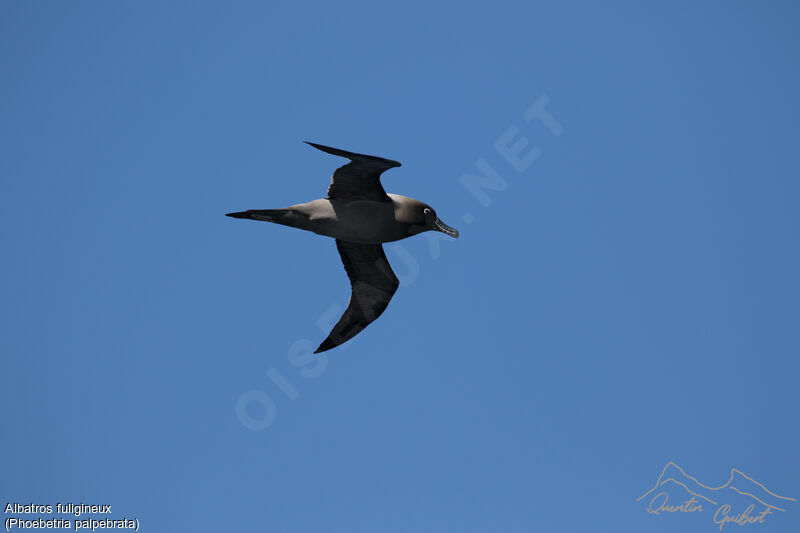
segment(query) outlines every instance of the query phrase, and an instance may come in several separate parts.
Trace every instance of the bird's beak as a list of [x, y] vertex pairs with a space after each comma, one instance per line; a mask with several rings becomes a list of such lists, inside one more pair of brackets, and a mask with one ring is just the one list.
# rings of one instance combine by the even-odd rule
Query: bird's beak
[[434, 222], [434, 230], [442, 232], [454, 238], [459, 238], [459, 231], [443, 223], [440, 219], [436, 218]]

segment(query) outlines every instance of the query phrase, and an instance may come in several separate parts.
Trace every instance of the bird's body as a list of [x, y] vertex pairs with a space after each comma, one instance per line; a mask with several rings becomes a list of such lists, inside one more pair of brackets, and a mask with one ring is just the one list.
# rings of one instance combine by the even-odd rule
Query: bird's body
[[249, 218], [268, 221], [310, 231], [322, 235], [345, 241], [363, 244], [378, 244], [400, 240], [423, 231], [423, 221], [415, 221], [414, 212], [423, 212], [424, 204], [408, 197], [388, 193], [391, 202], [380, 202], [372, 200], [342, 199], [319, 199], [281, 209], [249, 211]]
[[328, 337], [315, 353], [330, 349], [350, 339], [362, 330], [385, 310], [399, 283], [386, 259], [381, 243], [396, 241], [429, 230], [441, 231], [457, 239], [458, 232], [441, 222], [429, 205], [412, 198], [386, 193], [380, 183], [381, 172], [400, 165], [397, 161], [354, 153], [311, 143], [314, 147], [332, 154], [349, 158], [352, 162], [337, 169], [332, 178], [327, 197], [283, 208], [254, 210], [227, 214], [232, 217], [266, 221], [298, 228], [336, 239], [338, 249], [352, 286], [352, 296], [347, 309]]

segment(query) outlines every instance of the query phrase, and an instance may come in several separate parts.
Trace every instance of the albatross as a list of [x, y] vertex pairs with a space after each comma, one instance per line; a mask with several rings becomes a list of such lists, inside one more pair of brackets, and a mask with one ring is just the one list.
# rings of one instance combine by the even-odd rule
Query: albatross
[[297, 228], [334, 238], [351, 285], [351, 296], [347, 308], [328, 336], [313, 353], [320, 353], [329, 350], [353, 338], [382, 314], [399, 286], [399, 282], [385, 255], [382, 244], [399, 240], [427, 231], [439, 231], [457, 239], [460, 233], [439, 219], [434, 209], [427, 204], [409, 197], [386, 193], [380, 182], [381, 173], [389, 169], [402, 166], [400, 162], [380, 157], [361, 154], [307, 142], [311, 146], [330, 154], [347, 158], [350, 162], [340, 167], [334, 172], [325, 198], [277, 209], [256, 209], [226, 214], [230, 217], [270, 222]]

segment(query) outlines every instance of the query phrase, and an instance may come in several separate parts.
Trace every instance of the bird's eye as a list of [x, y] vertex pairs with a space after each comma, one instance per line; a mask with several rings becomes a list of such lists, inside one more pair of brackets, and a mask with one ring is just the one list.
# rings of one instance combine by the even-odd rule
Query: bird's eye
[[424, 210], [424, 214], [429, 215], [427, 214], [431, 214], [431, 209], [429, 208], [425, 208]]

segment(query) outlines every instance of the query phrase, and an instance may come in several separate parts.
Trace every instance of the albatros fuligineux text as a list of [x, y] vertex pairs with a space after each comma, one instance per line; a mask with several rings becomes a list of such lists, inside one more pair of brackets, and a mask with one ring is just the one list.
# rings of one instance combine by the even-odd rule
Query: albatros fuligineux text
[[382, 243], [395, 241], [430, 230], [442, 232], [454, 238], [458, 238], [459, 232], [442, 222], [431, 207], [424, 203], [408, 197], [386, 193], [380, 182], [380, 175], [388, 169], [401, 166], [399, 162], [379, 157], [354, 153], [308, 142], [311, 146], [331, 154], [348, 158], [351, 162], [335, 170], [326, 198], [278, 209], [252, 210], [226, 214], [231, 217], [266, 221], [294, 227], [334, 238], [342, 261], [351, 283], [351, 297], [346, 311], [315, 353], [327, 351], [351, 339], [382, 314], [398, 287], [399, 282], [384, 254]]

